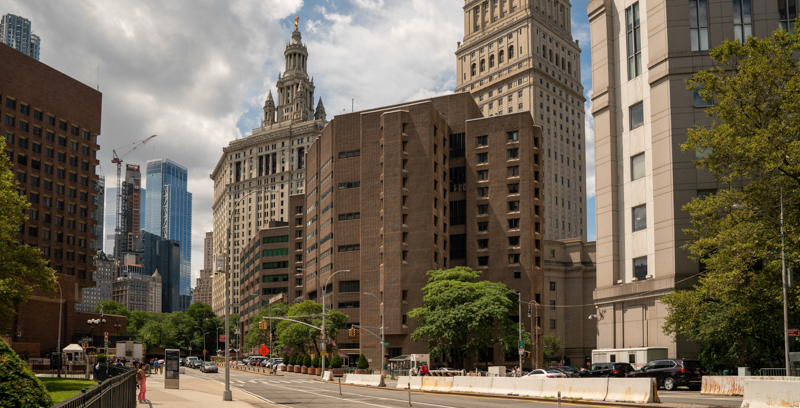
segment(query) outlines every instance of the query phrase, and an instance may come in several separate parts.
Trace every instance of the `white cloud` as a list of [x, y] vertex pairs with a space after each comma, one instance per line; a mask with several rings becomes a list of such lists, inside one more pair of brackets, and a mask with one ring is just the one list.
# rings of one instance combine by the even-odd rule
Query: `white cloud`
[[587, 192], [587, 199], [594, 198], [596, 193], [595, 174], [595, 150], [594, 119], [591, 114], [592, 108], [592, 103], [591, 99], [593, 90], [592, 89], [585, 90], [585, 98], [586, 98], [584, 115], [585, 119], [584, 122], [586, 146], [586, 152], [587, 158], [586, 162]]

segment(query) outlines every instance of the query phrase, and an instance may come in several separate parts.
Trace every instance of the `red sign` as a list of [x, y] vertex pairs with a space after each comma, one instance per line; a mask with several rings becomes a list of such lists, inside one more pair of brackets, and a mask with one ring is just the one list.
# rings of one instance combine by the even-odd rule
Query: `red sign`
[[788, 329], [787, 334], [788, 332], [788, 336], [792, 337], [796, 337], [800, 336], [800, 329]]
[[104, 335], [104, 341], [106, 341], [107, 343], [108, 339], [108, 332], [105, 332]]
[[270, 349], [264, 345], [263, 345], [259, 348], [259, 352], [262, 356], [266, 356], [270, 351]]
[[219, 337], [219, 341], [221, 342], [225, 342], [226, 340], [226, 335], [220, 335]]

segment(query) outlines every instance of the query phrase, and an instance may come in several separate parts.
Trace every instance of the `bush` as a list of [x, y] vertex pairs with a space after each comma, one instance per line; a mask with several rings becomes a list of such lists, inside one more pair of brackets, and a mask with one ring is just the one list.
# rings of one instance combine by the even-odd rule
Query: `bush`
[[361, 353], [358, 360], [357, 364], [357, 368], [360, 369], [367, 369], [369, 368], [369, 364], [363, 353]]
[[20, 359], [7, 343], [0, 339], [0, 408], [11, 407], [28, 408], [49, 407], [53, 405], [52, 400], [45, 387], [35, 376], [29, 369], [26, 363]]
[[96, 362], [99, 363], [105, 363], [107, 362], [107, 358], [106, 355], [101, 353], [96, 356]]
[[341, 358], [338, 354], [337, 354], [331, 358], [330, 363], [330, 367], [336, 369], [342, 368], [343, 362]]
[[295, 364], [296, 356], [297, 355], [293, 354], [289, 356], [288, 361], [286, 364], [289, 365], [293, 365]]
[[314, 357], [311, 362], [312, 367], [316, 368], [320, 368], [321, 366], [321, 361], [319, 355], [318, 355]]
[[303, 365], [309, 368], [312, 364], [312, 360], [310, 356], [311, 355], [306, 354], [303, 360], [302, 366]]

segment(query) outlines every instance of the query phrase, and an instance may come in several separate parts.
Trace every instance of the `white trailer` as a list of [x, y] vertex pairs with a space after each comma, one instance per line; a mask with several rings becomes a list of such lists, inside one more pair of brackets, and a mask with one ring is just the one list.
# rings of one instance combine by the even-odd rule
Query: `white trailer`
[[624, 362], [629, 363], [637, 370], [649, 362], [655, 360], [664, 359], [668, 359], [668, 349], [665, 347], [641, 347], [637, 348], [602, 349], [592, 350], [592, 363], [617, 362]]
[[124, 358], [128, 360], [132, 360], [136, 359], [143, 362], [143, 346], [141, 342], [129, 341], [118, 341], [116, 349], [117, 357], [120, 358]]

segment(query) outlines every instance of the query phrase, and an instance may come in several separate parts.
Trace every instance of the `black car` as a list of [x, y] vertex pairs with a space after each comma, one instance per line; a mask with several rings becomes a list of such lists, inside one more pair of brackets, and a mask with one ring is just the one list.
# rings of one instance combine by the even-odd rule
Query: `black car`
[[656, 378], [657, 384], [669, 391], [675, 390], [679, 386], [686, 386], [693, 390], [699, 390], [702, 385], [702, 376], [708, 372], [697, 360], [670, 359], [651, 361], [639, 370], [627, 373], [627, 377], [634, 378]]
[[625, 377], [626, 373], [633, 372], [634, 368], [629, 363], [613, 362], [608, 362], [604, 363], [593, 363], [587, 370], [579, 372], [576, 376], [581, 378], [604, 377]]

